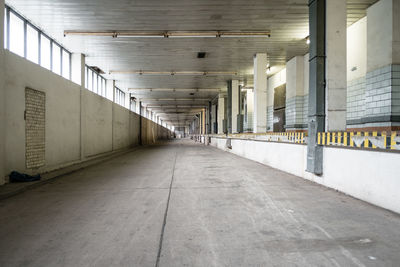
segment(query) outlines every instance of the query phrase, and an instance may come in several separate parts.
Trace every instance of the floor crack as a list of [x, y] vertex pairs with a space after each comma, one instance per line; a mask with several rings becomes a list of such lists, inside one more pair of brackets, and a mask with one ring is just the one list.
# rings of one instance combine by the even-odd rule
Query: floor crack
[[155, 267], [159, 267], [160, 260], [163, 242], [164, 235], [168, 212], [172, 189], [173, 182], [174, 180], [174, 176], [177, 158], [178, 152], [177, 154], [178, 149], [176, 149], [175, 154], [172, 172], [171, 179], [167, 201], [163, 222], [162, 226], [161, 231], [157, 256]]

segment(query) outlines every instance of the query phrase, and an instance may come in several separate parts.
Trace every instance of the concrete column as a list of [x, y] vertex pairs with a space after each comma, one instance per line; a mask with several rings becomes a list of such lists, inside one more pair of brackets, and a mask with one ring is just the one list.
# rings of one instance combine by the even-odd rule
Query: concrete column
[[217, 118], [218, 124], [218, 134], [223, 134], [224, 132], [224, 126], [223, 126], [225, 119], [225, 98], [221, 93], [218, 98], [218, 114]]
[[0, 8], [1, 12], [0, 13], [0, 185], [5, 184], [5, 130], [6, 126], [5, 111], [5, 86], [4, 82], [5, 78], [5, 73], [4, 50], [4, 0], [0, 0]]
[[347, 87], [347, 19], [347, 15], [346, 0], [337, 0], [333, 1], [326, 1], [326, 106], [326, 131], [342, 131], [346, 130]]
[[400, 0], [381, 0], [367, 9], [367, 62], [366, 85], [366, 115], [361, 122], [364, 123], [364, 127], [372, 127], [381, 130], [400, 130], [400, 14]]
[[112, 92], [112, 103], [113, 101], [112, 108], [112, 150], [114, 150], [114, 119], [115, 95], [115, 80], [106, 80], [106, 83], [107, 93], [110, 92]]
[[254, 121], [253, 123], [254, 115], [254, 93], [253, 89], [249, 89], [247, 90], [246, 91], [246, 102], [247, 110], [246, 119], [246, 123], [244, 127], [244, 131], [251, 132], [253, 131]]
[[86, 77], [85, 68], [85, 55], [80, 53], [73, 53], [71, 59], [71, 80], [81, 86], [80, 97], [80, 158], [82, 161], [85, 157], [84, 141], [86, 124], [86, 107], [84, 99], [85, 81]]
[[325, 22], [325, 15], [326, 11], [325, 4], [326, 0], [309, 0], [309, 16], [310, 38], [309, 69], [309, 102], [308, 125], [308, 132], [309, 136], [307, 144], [307, 171], [317, 174], [322, 174], [323, 164], [323, 151], [322, 147], [317, 145], [317, 133], [325, 131]]
[[85, 55], [80, 53], [73, 53], [71, 57], [71, 80], [79, 85], [84, 88], [85, 88], [85, 81], [86, 77], [85, 68]]
[[267, 126], [266, 127], [267, 121], [267, 76], [266, 72], [267, 66], [267, 54], [261, 53], [255, 55], [254, 62], [254, 122], [253, 133], [261, 133], [266, 132]]
[[215, 104], [211, 106], [211, 132], [212, 134], [216, 134], [217, 132], [215, 130], [216, 119], [217, 115], [216, 112], [217, 108]]
[[232, 90], [231, 107], [231, 111], [232, 129], [232, 133], [238, 133], [239, 131], [238, 132], [237, 118], [239, 114], [240, 100], [240, 94], [239, 81], [237, 80], [232, 80], [231, 85]]
[[285, 124], [286, 130], [301, 130], [307, 128], [307, 113], [304, 112], [304, 105], [308, 103], [307, 95], [304, 91], [304, 56], [296, 56], [287, 62], [286, 67], [286, 126]]

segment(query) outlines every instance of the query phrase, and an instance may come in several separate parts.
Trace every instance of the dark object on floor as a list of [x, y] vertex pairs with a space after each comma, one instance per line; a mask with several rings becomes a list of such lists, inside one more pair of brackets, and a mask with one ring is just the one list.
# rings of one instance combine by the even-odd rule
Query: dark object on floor
[[14, 171], [9, 175], [10, 179], [10, 183], [23, 182], [28, 182], [37, 181], [41, 179], [41, 178], [40, 174], [33, 176], [26, 174], [24, 174]]

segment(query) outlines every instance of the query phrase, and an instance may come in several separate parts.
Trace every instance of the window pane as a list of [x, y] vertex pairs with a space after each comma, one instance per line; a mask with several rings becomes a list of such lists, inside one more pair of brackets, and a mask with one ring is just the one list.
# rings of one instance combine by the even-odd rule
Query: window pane
[[52, 47], [53, 51], [52, 50], [53, 55], [52, 60], [53, 58], [52, 71], [55, 73], [60, 75], [61, 73], [61, 48], [57, 44], [53, 43]]
[[41, 36], [41, 45], [40, 49], [41, 53], [41, 66], [42, 66], [50, 70], [51, 66], [50, 55], [50, 39], [49, 39], [45, 36], [42, 33]]
[[92, 71], [89, 69], [88, 72], [88, 89], [91, 91], [93, 91], [92, 83], [93, 75]]
[[10, 51], [11, 51], [23, 57], [24, 57], [24, 23], [21, 19], [11, 12], [10, 13]]
[[38, 56], [39, 58], [39, 53], [38, 48], [39, 44], [38, 35], [38, 31], [34, 28], [29, 25], [27, 25], [27, 59], [35, 63], [38, 63], [39, 61]]
[[62, 55], [62, 64], [63, 62], [62, 71], [62, 76], [67, 79], [70, 79], [70, 55], [67, 51], [63, 50]]
[[4, 12], [4, 48], [7, 48], [7, 36], [8, 38], [7, 33], [7, 10], [5, 7]]

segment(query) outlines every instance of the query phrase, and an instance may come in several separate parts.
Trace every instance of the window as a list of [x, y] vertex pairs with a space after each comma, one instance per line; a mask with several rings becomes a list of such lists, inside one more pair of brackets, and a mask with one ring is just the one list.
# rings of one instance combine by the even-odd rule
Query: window
[[63, 49], [62, 52], [62, 76], [67, 79], [70, 79], [70, 53]]
[[52, 45], [52, 71], [57, 74], [60, 75], [61, 75], [61, 48], [57, 44], [53, 42]]
[[119, 88], [115, 87], [115, 103], [116, 103], [122, 106], [125, 106], [125, 93], [121, 90]]
[[46, 35], [41, 34], [40, 37], [40, 58], [41, 66], [48, 69], [49, 70], [51, 70], [51, 49], [50, 45], [51, 43], [50, 39], [45, 36]]
[[39, 63], [39, 33], [35, 28], [30, 25], [27, 25], [27, 53], [26, 58], [31, 61], [37, 64]]
[[15, 14], [12, 12], [10, 12], [9, 23], [10, 23], [9, 28], [10, 26], [9, 38], [10, 38], [9, 42], [10, 50], [20, 56], [24, 57], [24, 42], [25, 44], [24, 37], [24, 21]]
[[16, 54], [44, 67], [65, 78], [70, 80], [71, 64], [71, 53], [62, 47], [55, 41], [51, 39], [28, 21], [22, 17], [9, 7], [5, 5], [4, 30], [4, 47]]
[[104, 97], [107, 97], [106, 79], [90, 67], [86, 65], [85, 68], [86, 79], [85, 80], [85, 88]]

